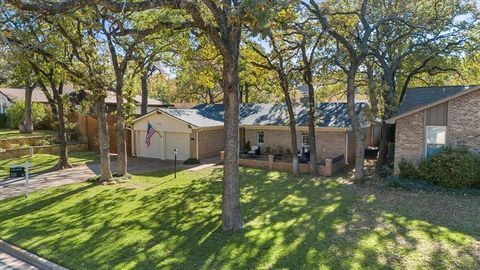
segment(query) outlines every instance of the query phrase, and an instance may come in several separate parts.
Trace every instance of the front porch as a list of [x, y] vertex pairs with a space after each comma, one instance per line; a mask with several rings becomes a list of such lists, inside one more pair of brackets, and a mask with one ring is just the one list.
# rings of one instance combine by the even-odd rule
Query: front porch
[[[273, 170], [292, 172], [292, 158], [291, 154], [287, 155], [278, 156], [271, 154], [262, 154], [253, 156], [246, 154], [241, 154], [239, 160], [239, 165], [245, 167]], [[317, 160], [317, 169], [320, 176], [330, 176], [334, 174], [342, 169], [346, 166], [345, 159], [344, 155], [340, 155], [332, 159]], [[301, 173], [310, 173], [310, 163], [300, 163], [299, 168]], [[224, 159], [224, 151], [221, 151], [220, 153], [221, 163]]]

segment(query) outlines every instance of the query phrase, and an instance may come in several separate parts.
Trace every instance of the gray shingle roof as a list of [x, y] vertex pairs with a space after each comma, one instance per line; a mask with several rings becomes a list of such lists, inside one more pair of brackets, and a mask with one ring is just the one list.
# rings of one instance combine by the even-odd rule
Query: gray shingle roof
[[[246, 125], [287, 126], [289, 119], [285, 104], [251, 104], [241, 104], [240, 109], [240, 125]], [[224, 104], [203, 104], [190, 109], [160, 109], [167, 113], [195, 126], [199, 127], [222, 126], [224, 119], [223, 115], [224, 111]], [[350, 122], [346, 103], [319, 103], [317, 110], [317, 127], [338, 127], [345, 128], [350, 126]], [[306, 106], [296, 106], [295, 111], [297, 126], [307, 126], [308, 122], [308, 111]], [[367, 102], [357, 102], [356, 109], [357, 115], [365, 107], [367, 106]]]
[[418, 108], [443, 99], [457, 94], [470, 89], [475, 86], [438, 86], [434, 87], [426, 87], [408, 88], [405, 93], [397, 111], [397, 115], [400, 115]]
[[223, 126], [223, 112], [221, 112], [221, 115], [216, 115], [217, 112], [205, 113], [207, 112], [196, 109], [183, 109], [167, 108], [163, 108], [159, 110], [164, 112], [181, 120], [197, 127], [204, 127]]

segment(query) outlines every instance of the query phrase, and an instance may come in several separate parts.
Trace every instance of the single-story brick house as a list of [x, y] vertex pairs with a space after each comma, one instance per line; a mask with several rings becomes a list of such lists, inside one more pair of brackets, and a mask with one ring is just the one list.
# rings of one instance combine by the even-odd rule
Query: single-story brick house
[[[177, 149], [180, 161], [190, 158], [201, 159], [215, 156], [224, 149], [223, 104], [215, 104], [211, 105], [200, 105], [190, 109], [161, 108], [148, 114], [136, 119], [133, 126], [133, 136], [132, 153], [137, 156], [167, 159], [173, 159], [173, 149]], [[240, 105], [240, 151], [244, 150], [248, 141], [251, 146], [258, 145], [264, 151], [268, 148], [272, 150], [281, 149], [287, 153], [290, 148], [290, 130], [288, 124], [288, 115], [284, 104], [261, 104], [245, 103]], [[346, 103], [322, 103], [318, 105], [316, 134], [318, 159], [334, 158], [344, 154], [347, 163], [353, 161], [355, 154], [354, 138], [351, 130]], [[362, 125], [366, 130], [366, 147], [378, 145], [380, 135], [378, 126], [372, 125], [364, 110], [369, 104], [360, 101], [357, 105], [357, 113], [362, 119]], [[296, 106], [295, 110], [297, 126], [298, 149], [308, 145], [307, 106]], [[150, 147], [145, 144], [148, 122], [155, 129], [155, 133], [151, 138]]]
[[441, 150], [444, 146], [457, 147], [465, 147], [476, 153], [480, 153], [480, 86], [442, 86], [438, 87], [423, 87], [407, 89], [402, 98], [396, 115], [385, 122], [389, 124], [395, 124], [395, 151], [394, 158], [395, 172], [398, 173], [398, 164], [404, 159], [416, 164]]

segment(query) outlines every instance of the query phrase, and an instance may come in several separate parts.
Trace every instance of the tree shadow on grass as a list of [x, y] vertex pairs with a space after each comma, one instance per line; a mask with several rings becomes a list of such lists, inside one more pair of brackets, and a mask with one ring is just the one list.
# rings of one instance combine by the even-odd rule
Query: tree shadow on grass
[[215, 169], [209, 173], [179, 172], [179, 179], [172, 179], [171, 170], [141, 175], [127, 184], [110, 187], [84, 185], [76, 188], [67, 188], [59, 193], [46, 194], [34, 203], [0, 208], [2, 219], [0, 226], [11, 226], [21, 224], [19, 228], [0, 228], [6, 239], [73, 269], [209, 269], [224, 268], [237, 269], [270, 268], [310, 269], [324, 267], [338, 269], [363, 268], [466, 268], [475, 269], [480, 266], [476, 236], [438, 224], [433, 224], [388, 203], [379, 203], [376, 192], [363, 192], [336, 179], [293, 178], [285, 173], [241, 168], [242, 206], [246, 227], [238, 232], [223, 232], [221, 228], [222, 169]]

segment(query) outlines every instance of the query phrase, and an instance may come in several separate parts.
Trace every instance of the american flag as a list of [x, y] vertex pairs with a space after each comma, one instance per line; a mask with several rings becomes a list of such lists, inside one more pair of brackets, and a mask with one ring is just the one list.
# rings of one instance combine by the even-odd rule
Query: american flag
[[148, 147], [149, 147], [151, 143], [151, 139], [153, 135], [154, 135], [156, 131], [150, 123], [151, 122], [148, 122], [147, 127], [147, 132], [146, 136], [145, 143], [148, 149]]

